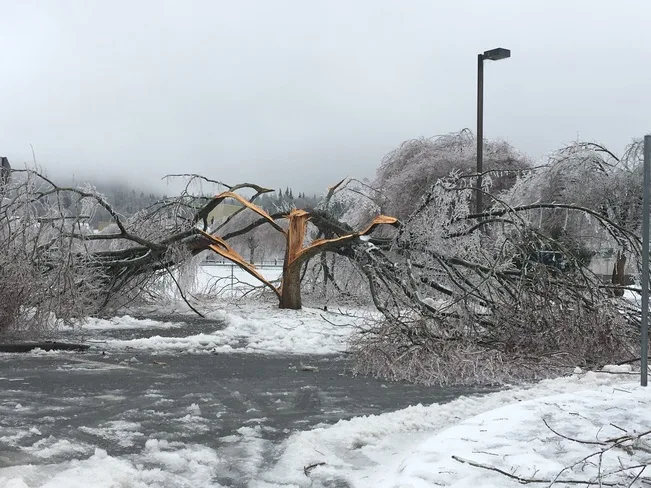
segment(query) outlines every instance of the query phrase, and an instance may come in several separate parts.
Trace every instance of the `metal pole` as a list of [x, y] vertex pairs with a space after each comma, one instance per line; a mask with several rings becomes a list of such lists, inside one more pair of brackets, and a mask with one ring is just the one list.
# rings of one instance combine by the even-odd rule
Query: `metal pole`
[[231, 297], [233, 298], [235, 297], [234, 286], [234, 266], [235, 265], [231, 264]]
[[480, 214], [483, 210], [482, 178], [483, 168], [483, 95], [484, 73], [483, 67], [484, 55], [479, 53], [477, 72], [478, 76], [477, 81], [477, 128], [476, 132], [477, 146], [477, 179], [476, 183], [477, 187], [476, 194], [476, 213]]
[[642, 231], [643, 235], [642, 258], [642, 304], [641, 327], [641, 386], [647, 386], [648, 362], [648, 320], [649, 298], [649, 228], [650, 224], [649, 207], [651, 176], [651, 134], [644, 137], [644, 168], [643, 191], [643, 222]]

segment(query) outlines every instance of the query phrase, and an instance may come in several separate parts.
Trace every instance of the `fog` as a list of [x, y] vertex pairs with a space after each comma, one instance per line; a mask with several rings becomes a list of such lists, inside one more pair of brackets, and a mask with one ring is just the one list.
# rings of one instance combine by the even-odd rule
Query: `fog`
[[61, 177], [123, 179], [136, 186], [162, 186], [161, 179], [167, 173], [198, 173], [233, 184], [244, 181], [316, 192], [345, 176], [372, 177], [383, 156], [406, 139], [475, 128], [477, 53], [497, 47], [512, 49], [512, 58], [485, 64], [485, 138], [503, 138], [535, 159], [576, 138], [600, 141], [616, 151], [651, 129], [651, 3], [642, 1], [434, 1], [367, 0], [320, 2], [292, 1], [34, 1], [22, 2], [1, 1], [0, 155], [8, 156], [14, 167], [33, 162], [32, 145], [37, 163], [53, 175]]

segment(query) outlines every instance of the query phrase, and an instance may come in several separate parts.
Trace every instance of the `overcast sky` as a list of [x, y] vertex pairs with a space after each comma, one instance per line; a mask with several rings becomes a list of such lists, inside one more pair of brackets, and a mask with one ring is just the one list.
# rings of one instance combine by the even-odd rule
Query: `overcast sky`
[[137, 186], [157, 184], [167, 172], [195, 172], [233, 184], [244, 181], [316, 192], [345, 176], [372, 177], [382, 157], [406, 139], [472, 128], [476, 125], [476, 54], [493, 47], [511, 48], [512, 58], [485, 65], [485, 137], [505, 139], [535, 159], [577, 137], [603, 142], [619, 152], [630, 139], [651, 130], [651, 0], [422, 0], [241, 1], [0, 0], [0, 152], [17, 167], [32, 159], [30, 144], [35, 148], [38, 163], [51, 174], [120, 176]]

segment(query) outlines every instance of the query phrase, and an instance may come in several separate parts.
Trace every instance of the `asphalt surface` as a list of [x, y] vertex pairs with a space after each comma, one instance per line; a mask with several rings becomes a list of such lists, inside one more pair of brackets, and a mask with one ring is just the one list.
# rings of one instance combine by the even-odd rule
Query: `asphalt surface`
[[[113, 456], [124, 456], [140, 452], [149, 438], [210, 446], [228, 459], [228, 468], [217, 481], [225, 486], [247, 486], [249, 459], [246, 447], [231, 441], [244, 428], [251, 428], [263, 444], [261, 464], [273, 465], [276, 447], [295, 430], [305, 430], [322, 423], [328, 424], [356, 416], [382, 413], [421, 403], [447, 402], [463, 394], [478, 393], [474, 389], [426, 387], [353, 376], [347, 372], [347, 359], [342, 356], [289, 356], [242, 354], [150, 354], [139, 351], [102, 354], [101, 346], [85, 353], [31, 354], [0, 354], [0, 467], [55, 462], [87, 454], [73, 451], [44, 459], [24, 448], [34, 443], [34, 437], [21, 437], [20, 432], [37, 429], [39, 437], [70, 441], [72, 445], [98, 446]], [[90, 339], [97, 341], [110, 336], [121, 339], [161, 334], [186, 336], [220, 324], [191, 320], [184, 327], [164, 330], [125, 330], [95, 332]]]

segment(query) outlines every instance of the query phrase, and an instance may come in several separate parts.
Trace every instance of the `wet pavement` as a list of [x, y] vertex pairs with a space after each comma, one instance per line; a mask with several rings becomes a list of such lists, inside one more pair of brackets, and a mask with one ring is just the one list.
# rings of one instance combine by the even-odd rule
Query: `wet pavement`
[[[106, 354], [101, 345], [103, 339], [172, 334], [185, 336], [220, 325], [192, 319], [181, 327], [168, 329], [92, 331], [88, 337], [94, 345], [91, 351], [83, 353], [29, 354], [0, 354], [0, 468], [15, 465], [51, 463], [90, 455], [95, 446], [104, 449], [112, 456], [123, 456], [141, 452], [148, 439], [206, 445], [219, 452], [225, 467], [217, 482], [225, 486], [246, 486], [252, 450], [256, 451], [261, 465], [273, 465], [275, 447], [293, 432], [357, 416], [382, 413], [421, 403], [447, 402], [461, 395], [480, 391], [467, 388], [439, 388], [387, 382], [348, 374], [346, 356], [291, 356], [244, 354], [167, 354], [125, 350]], [[41, 445], [69, 443], [69, 449], [61, 449], [44, 458], [37, 448], [37, 439], [51, 439]]]

